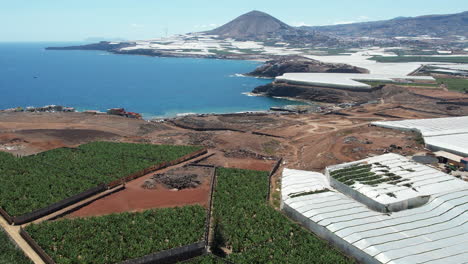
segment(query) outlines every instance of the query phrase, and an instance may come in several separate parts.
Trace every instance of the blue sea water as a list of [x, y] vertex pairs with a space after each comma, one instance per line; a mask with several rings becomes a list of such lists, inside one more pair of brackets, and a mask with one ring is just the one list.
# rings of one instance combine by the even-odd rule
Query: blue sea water
[[270, 80], [236, 76], [236, 74], [251, 72], [260, 62], [205, 59], [179, 58], [162, 58], [126, 55], [116, 55], [100, 51], [48, 51], [43, 48], [50, 46], [61, 46], [72, 45], [68, 43], [0, 43], [0, 109], [22, 106], [42, 106], [51, 104], [69, 106], [82, 110], [89, 109], [105, 111], [109, 108], [123, 107], [130, 111], [143, 113], [146, 118], [168, 116], [174, 116], [181, 113], [219, 113], [266, 110], [270, 107], [300, 103], [293, 101], [263, 97], [248, 96], [244, 94], [259, 86], [272, 81]]

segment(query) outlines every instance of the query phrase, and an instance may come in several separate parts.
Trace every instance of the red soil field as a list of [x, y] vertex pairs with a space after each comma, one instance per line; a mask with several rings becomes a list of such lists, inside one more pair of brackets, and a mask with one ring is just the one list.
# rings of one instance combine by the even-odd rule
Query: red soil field
[[139, 211], [156, 208], [164, 208], [198, 204], [203, 206], [208, 207], [210, 193], [211, 177], [205, 177], [201, 185], [196, 188], [175, 191], [167, 189], [160, 185], [155, 189], [148, 190], [141, 187], [145, 180], [151, 177], [155, 173], [151, 173], [126, 184], [125, 190], [115, 193], [94, 202], [68, 215], [69, 218], [82, 217], [98, 216], [116, 213]]

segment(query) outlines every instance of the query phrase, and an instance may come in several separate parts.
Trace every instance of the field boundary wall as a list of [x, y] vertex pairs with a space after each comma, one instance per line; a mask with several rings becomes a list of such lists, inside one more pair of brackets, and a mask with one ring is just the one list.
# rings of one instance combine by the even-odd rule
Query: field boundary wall
[[172, 161], [167, 162], [163, 162], [159, 164], [150, 167], [137, 172], [130, 175], [126, 177], [119, 179], [108, 184], [107, 185], [108, 188], [113, 188], [117, 186], [133, 180], [141, 177], [152, 172], [172, 166], [179, 164], [192, 159], [196, 158], [205, 154], [209, 152], [206, 148], [201, 150], [187, 154], [182, 157]]
[[271, 184], [272, 176], [277, 172], [281, 165], [283, 161], [283, 158], [281, 158], [276, 162], [275, 166], [272, 169], [269, 174], [269, 181], [268, 186], [267, 201], [271, 200], [270, 199], [271, 189]]
[[12, 217], [12, 222], [16, 225], [21, 225], [35, 220], [48, 215], [69, 206], [88, 198], [104, 191], [108, 188], [104, 183], [98, 186], [87, 190], [81, 193], [65, 199], [41, 209], [36, 210], [30, 213], [25, 214], [17, 217]]
[[33, 240], [29, 233], [22, 228], [20, 230], [20, 234], [21, 236], [31, 247], [40, 257], [46, 264], [53, 264], [57, 263], [37, 244], [35, 240]]
[[206, 254], [206, 241], [202, 241], [196, 243], [176, 248], [170, 249], [147, 255], [143, 257], [131, 260], [120, 262], [120, 264], [148, 264], [152, 263], [165, 264], [171, 264], [197, 257]]

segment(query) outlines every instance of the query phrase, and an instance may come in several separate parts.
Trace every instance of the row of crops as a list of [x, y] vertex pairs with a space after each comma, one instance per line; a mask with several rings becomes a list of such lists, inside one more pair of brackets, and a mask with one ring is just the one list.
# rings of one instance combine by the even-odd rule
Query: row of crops
[[222, 259], [211, 254], [208, 254], [206, 255], [194, 258], [184, 262], [182, 263], [193, 264], [226, 264], [226, 262]]
[[202, 241], [205, 231], [206, 210], [200, 206], [185, 206], [187, 207], [159, 209], [136, 213], [127, 213], [81, 219], [69, 219], [30, 225], [25, 229], [32, 237], [56, 263], [92, 263], [96, 264], [113, 263], [139, 258], [153, 253]]
[[374, 60], [378, 62], [387, 63], [413, 62], [436, 62], [457, 63], [468, 63], [468, 57], [460, 56], [442, 56], [438, 57], [430, 56], [375, 56], [369, 59]]
[[5, 234], [1, 228], [0, 229], [0, 263], [3, 264], [30, 264], [32, 263], [15, 244], [11, 241], [10, 240], [6, 233]]
[[[390, 172], [390, 167], [383, 165], [379, 163], [374, 163], [374, 165], [368, 164], [358, 164], [354, 165], [344, 168], [332, 171], [330, 174], [333, 178], [346, 185], [351, 186], [358, 182], [362, 184], [369, 185], [374, 187], [382, 183], [394, 184], [395, 185], [409, 180], [407, 179], [403, 179], [402, 177]], [[414, 172], [413, 170], [409, 169], [403, 169], [410, 172]], [[374, 171], [370, 170], [374, 167]]]
[[101, 184], [106, 184], [147, 168], [153, 165], [174, 160], [201, 149], [200, 147], [139, 144], [103, 142], [95, 142], [83, 145], [76, 149], [65, 148], [57, 149], [30, 156], [18, 158], [6, 153], [0, 152], [0, 206], [13, 216], [22, 215], [60, 201]]
[[232, 254], [227, 255], [226, 259], [238, 264], [246, 263], [353, 263], [351, 261], [323, 241], [289, 220], [282, 214], [271, 207], [265, 202], [268, 192], [268, 173], [264, 172], [230, 169], [218, 169], [217, 178], [217, 184], [214, 197], [214, 250], [225, 248], [232, 250]]

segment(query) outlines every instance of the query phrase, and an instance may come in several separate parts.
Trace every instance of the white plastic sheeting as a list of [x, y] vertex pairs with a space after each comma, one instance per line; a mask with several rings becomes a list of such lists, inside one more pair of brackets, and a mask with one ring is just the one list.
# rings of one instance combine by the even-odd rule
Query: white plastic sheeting
[[[397, 206], [399, 202], [408, 205], [408, 201], [440, 192], [442, 190], [456, 189], [460, 183], [459, 179], [435, 169], [415, 162], [397, 154], [390, 153], [383, 155], [369, 158], [359, 161], [359, 163], [366, 164], [372, 164], [372, 171], [378, 175], [382, 175], [388, 173], [392, 173], [401, 178], [399, 183], [392, 184], [385, 182], [371, 185], [363, 184], [356, 180], [354, 184], [345, 188], [352, 192], [357, 192], [371, 200], [388, 207], [389, 205]], [[352, 164], [357, 164], [354, 161], [353, 163], [327, 167], [327, 174], [337, 169], [345, 168]], [[384, 166], [387, 172], [380, 172], [381, 166]], [[375, 166], [376, 162], [379, 166]]]
[[400, 121], [375, 122], [371, 123], [376, 126], [394, 129], [405, 130], [411, 130], [421, 132], [428, 147], [434, 150], [444, 150], [461, 156], [468, 157], [468, 116], [463, 116], [461, 117], [438, 118], [432, 119], [406, 120]]
[[434, 81], [435, 79], [430, 76], [406, 76], [402, 75], [380, 74], [358, 74], [336, 73], [287, 73], [276, 78], [277, 81], [281, 81], [289, 83], [307, 85], [313, 85], [318, 86], [354, 89], [371, 89], [371, 86], [359, 81], [377, 81], [394, 82], [398, 79], [409, 80], [417, 80]]
[[461, 180], [455, 179], [457, 184], [433, 189], [430, 201], [424, 206], [409, 210], [388, 214], [378, 213], [349, 197], [335, 190], [291, 198], [292, 193], [303, 190], [301, 183], [305, 186], [321, 182], [326, 178], [323, 174], [286, 170], [282, 182], [283, 186], [297, 186], [297, 188], [283, 189], [282, 209], [291, 217], [300, 222], [318, 235], [330, 241], [347, 253], [351, 254], [363, 263], [382, 263], [395, 264], [436, 263], [451, 264], [468, 263], [468, 249], [465, 245], [468, 241], [468, 183]]
[[318, 191], [326, 189], [330, 189], [330, 184], [329, 186], [328, 181], [324, 175], [319, 173], [306, 171], [294, 170], [289, 169], [285, 168], [282, 175], [283, 179], [282, 192], [283, 197], [282, 200], [288, 200], [290, 195], [295, 195], [303, 193]]

